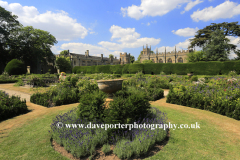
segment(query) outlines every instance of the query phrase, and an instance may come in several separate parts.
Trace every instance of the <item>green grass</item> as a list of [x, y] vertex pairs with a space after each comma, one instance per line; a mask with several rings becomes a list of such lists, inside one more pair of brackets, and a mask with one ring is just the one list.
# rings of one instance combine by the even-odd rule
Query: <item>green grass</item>
[[29, 123], [25, 124], [19, 128], [17, 128], [11, 131], [7, 137], [3, 138], [0, 144], [0, 159], [2, 160], [25, 159], [34, 160], [32, 159], [41, 160], [66, 160], [69, 158], [66, 158], [59, 154], [58, 152], [54, 151], [51, 145], [50, 139], [50, 135], [48, 131], [50, 130], [50, 125], [52, 122], [52, 118], [54, 118], [57, 114], [64, 113], [73, 108], [77, 106], [75, 104], [74, 107], [69, 107], [65, 109], [67, 110], [61, 111], [56, 111], [56, 112], [40, 116], [34, 120], [33, 121], [29, 121]]
[[200, 129], [170, 129], [170, 138], [168, 143], [159, 153], [152, 157], [149, 157], [148, 160], [165, 159], [163, 160], [174, 159], [197, 159], [212, 160], [217, 159], [215, 160], [224, 159], [240, 159], [240, 154], [239, 150], [240, 146], [240, 139], [237, 143], [232, 143], [229, 139], [229, 137], [224, 136], [224, 132], [217, 126], [206, 120], [201, 120], [197, 118], [193, 115], [165, 107], [154, 106], [161, 110], [161, 111], [166, 112], [169, 119], [171, 123], [178, 124], [178, 126], [181, 124], [195, 124], [197, 121], [200, 125]]

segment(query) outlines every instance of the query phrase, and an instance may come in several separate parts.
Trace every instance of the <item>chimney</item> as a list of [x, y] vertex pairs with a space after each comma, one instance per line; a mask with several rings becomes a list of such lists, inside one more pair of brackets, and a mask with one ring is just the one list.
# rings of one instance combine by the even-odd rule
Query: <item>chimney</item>
[[103, 54], [101, 54], [101, 60], [103, 60]]

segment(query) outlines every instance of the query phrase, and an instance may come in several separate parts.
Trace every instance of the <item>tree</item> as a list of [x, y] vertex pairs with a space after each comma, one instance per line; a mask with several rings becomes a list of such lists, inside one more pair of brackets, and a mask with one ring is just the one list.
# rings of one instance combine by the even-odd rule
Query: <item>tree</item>
[[67, 57], [61, 56], [60, 57], [56, 57], [56, 64], [59, 68], [61, 72], [66, 72], [72, 69], [70, 58], [71, 57]]
[[53, 62], [54, 56], [51, 50], [51, 48], [56, 42], [57, 44], [56, 38], [49, 33], [49, 32], [38, 29], [35, 29], [31, 26], [25, 26], [27, 27], [22, 27], [13, 34], [15, 35], [11, 40], [15, 42], [15, 45], [10, 48], [10, 52], [9, 52], [11, 57], [16, 58], [21, 60], [28, 66], [36, 67], [38, 63], [38, 62], [42, 62], [45, 66], [48, 62]]
[[[212, 33], [216, 30], [218, 29], [223, 31], [223, 33], [224, 37], [222, 37], [226, 42], [227, 40], [226, 36], [240, 36], [240, 25], [237, 25], [238, 22], [232, 22], [230, 23], [224, 22], [222, 23], [217, 23], [219, 24], [213, 23], [210, 24], [212, 25], [207, 26], [204, 28], [197, 31], [197, 33], [193, 39], [190, 39], [191, 44], [190, 47], [193, 48], [194, 46], [198, 46], [201, 47], [205, 45], [206, 47], [206, 43], [208, 43], [211, 38]], [[240, 50], [236, 49], [237, 46], [233, 44], [227, 44], [233, 52], [239, 56], [240, 56]]]
[[109, 57], [110, 59], [112, 57], [113, 59], [114, 55], [110, 54]]
[[228, 56], [230, 53], [231, 46], [227, 43], [231, 41], [230, 40], [226, 38], [225, 39], [224, 32], [222, 30], [216, 29], [215, 31], [211, 33], [211, 36], [209, 40], [203, 48], [204, 54], [205, 52], [206, 60], [213, 61], [224, 61], [229, 60]]
[[0, 66], [0, 69], [4, 67], [10, 60], [11, 59], [8, 54], [8, 50], [12, 45], [9, 39], [11, 39], [12, 33], [14, 31], [18, 29], [21, 25], [17, 20], [17, 16], [16, 15], [12, 15], [12, 13], [6, 10], [2, 7], [0, 5], [0, 64], [3, 66]]
[[188, 62], [194, 62], [205, 61], [205, 58], [204, 53], [201, 49], [201, 51], [197, 51], [191, 52], [187, 55], [187, 58]]
[[68, 54], [68, 50], [64, 50], [60, 52], [60, 55], [67, 55]]
[[131, 55], [130, 56], [130, 62], [133, 63], [134, 63], [135, 59], [135, 57]]

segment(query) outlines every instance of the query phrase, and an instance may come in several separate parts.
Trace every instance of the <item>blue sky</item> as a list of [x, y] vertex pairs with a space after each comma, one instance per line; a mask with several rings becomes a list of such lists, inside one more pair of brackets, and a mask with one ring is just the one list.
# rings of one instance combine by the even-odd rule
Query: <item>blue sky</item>
[[[58, 43], [51, 48], [54, 54], [58, 54], [63, 50], [70, 50], [71, 53], [84, 54], [87, 49], [92, 56], [99, 56], [102, 54], [107, 57], [111, 54], [119, 58], [119, 52], [125, 52], [130, 53], [137, 59], [143, 46], [149, 45], [155, 53], [157, 47], [159, 52], [163, 52], [166, 46], [166, 51], [173, 51], [176, 45], [177, 50], [187, 49], [188, 45], [190, 44], [189, 39], [194, 37], [197, 30], [202, 29], [212, 23], [232, 22], [236, 22], [240, 20], [240, 0], [173, 0], [94, 0], [71, 0], [67, 1], [59, 0], [6, 0], [8, 1], [0, 0], [0, 6], [18, 16], [18, 20], [25, 26], [32, 26], [37, 29], [41, 29], [49, 32], [56, 37]], [[237, 49], [240, 49], [240, 37], [235, 37], [229, 36], [230, 43], [237, 45]], [[232, 52], [229, 57], [231, 59], [237, 56]], [[202, 48], [196, 47], [196, 51]]]

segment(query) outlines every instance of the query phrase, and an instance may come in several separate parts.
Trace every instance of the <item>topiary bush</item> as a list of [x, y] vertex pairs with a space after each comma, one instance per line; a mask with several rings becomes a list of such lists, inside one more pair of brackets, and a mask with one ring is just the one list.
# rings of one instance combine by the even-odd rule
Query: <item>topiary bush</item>
[[78, 106], [77, 114], [80, 119], [85, 119], [89, 121], [92, 121], [96, 119], [99, 120], [103, 121], [104, 119], [104, 107], [103, 107], [105, 100], [103, 100], [107, 97], [106, 93], [103, 92], [99, 90], [97, 90], [92, 92], [88, 92], [84, 94], [83, 94], [79, 101], [80, 103]]
[[146, 116], [149, 112], [150, 106], [150, 104], [147, 97], [145, 92], [142, 92], [138, 90], [132, 91], [126, 91], [122, 90], [117, 92], [114, 96], [114, 101], [110, 102], [109, 107], [110, 108], [105, 109], [104, 114], [106, 118], [104, 119], [105, 123], [110, 124], [119, 124], [117, 123], [125, 124], [129, 124], [134, 122], [134, 121]]
[[25, 65], [22, 61], [16, 59], [12, 59], [6, 66], [4, 70], [10, 75], [19, 75], [26, 74], [27, 70], [26, 66]]

